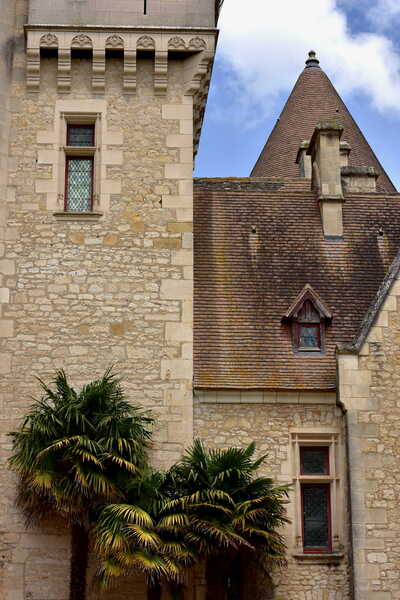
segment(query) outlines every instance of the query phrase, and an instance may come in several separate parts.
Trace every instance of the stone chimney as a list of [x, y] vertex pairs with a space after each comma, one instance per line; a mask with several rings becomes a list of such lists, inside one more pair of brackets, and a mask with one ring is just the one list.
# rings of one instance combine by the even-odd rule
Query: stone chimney
[[311, 179], [312, 169], [311, 161], [311, 157], [307, 153], [309, 146], [310, 142], [308, 140], [304, 140], [300, 145], [296, 158], [296, 162], [299, 166], [299, 171], [300, 177], [303, 177], [307, 179]]
[[341, 178], [341, 167], [345, 157], [341, 155], [341, 148], [340, 139], [344, 129], [338, 120], [325, 120], [318, 122], [311, 139], [307, 153], [311, 157], [312, 173], [312, 188], [319, 198], [324, 237], [332, 240], [341, 239], [343, 235], [343, 221], [342, 214], [343, 194]]
[[348, 166], [349, 162], [349, 156], [351, 152], [351, 147], [349, 143], [344, 141], [340, 141], [340, 163], [342, 168]]
[[379, 174], [376, 168], [370, 167], [342, 166], [341, 173], [342, 183], [343, 189], [345, 193], [371, 193], [376, 192], [376, 182]]
[[375, 167], [355, 166], [349, 166], [349, 157], [351, 150], [351, 146], [346, 142], [340, 142], [340, 148], [341, 180], [343, 193], [367, 193], [376, 192], [376, 183], [379, 176], [379, 172]]

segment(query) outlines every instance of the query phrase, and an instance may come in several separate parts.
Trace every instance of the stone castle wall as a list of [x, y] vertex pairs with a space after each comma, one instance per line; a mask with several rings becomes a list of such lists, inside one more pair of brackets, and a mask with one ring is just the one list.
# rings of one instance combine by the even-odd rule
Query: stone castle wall
[[[77, 387], [101, 375], [112, 363], [122, 378], [128, 399], [153, 410], [157, 418], [153, 464], [164, 468], [177, 459], [192, 439], [192, 164], [193, 97], [184, 93], [183, 60], [170, 60], [167, 95], [155, 96], [152, 59], [137, 60], [137, 95], [126, 95], [122, 93], [123, 65], [119, 57], [107, 59], [105, 94], [95, 94], [91, 89], [91, 59], [82, 55], [71, 60], [71, 94], [59, 94], [56, 90], [57, 58], [42, 58], [40, 92], [27, 94], [23, 78], [13, 80], [11, 101], [12, 119], [9, 152], [8, 194], [4, 251], [0, 261], [2, 275], [0, 332], [1, 530], [5, 532], [1, 567], [0, 597], [5, 600], [61, 600], [68, 598], [69, 542], [65, 530], [55, 523], [28, 532], [14, 503], [15, 495], [14, 479], [5, 467], [11, 444], [6, 434], [15, 428], [38, 391], [35, 375], [49, 381], [57, 368], [64, 367]], [[101, 112], [101, 187], [97, 216], [88, 220], [73, 215], [66, 220], [61, 216], [62, 202], [54, 192], [54, 174], [64, 141], [57, 138], [60, 111], [88, 111]], [[24, 68], [23, 51], [15, 57], [19, 67]], [[116, 591], [109, 598], [120, 597]]]
[[399, 506], [400, 484], [400, 383], [399, 372], [400, 350], [400, 280], [396, 279], [358, 355], [342, 354], [338, 355], [340, 396], [347, 410], [349, 438], [349, 451], [354, 559], [355, 600], [398, 600], [400, 596], [400, 580], [399, 576], [400, 554], [398, 541], [400, 530], [400, 510]]
[[159, 26], [214, 27], [216, 14], [215, 0], [116, 0], [112, 3], [92, 0], [82, 0], [78, 2], [70, 0], [30, 0], [29, 22], [40, 24], [61, 24], [114, 26], [139, 26]]
[[[285, 531], [288, 547], [288, 567], [281, 570], [277, 569], [273, 575], [274, 589], [273, 596], [274, 600], [347, 600], [351, 598], [348, 556], [347, 521], [345, 496], [346, 492], [346, 479], [345, 460], [340, 461], [342, 493], [337, 499], [337, 503], [342, 505], [335, 550], [339, 556], [331, 562], [326, 562], [320, 557], [302, 555], [301, 542], [296, 536], [298, 515], [296, 515], [296, 488], [294, 484], [293, 469], [295, 458], [293, 454], [292, 435], [299, 432], [320, 432], [337, 431], [339, 435], [342, 457], [344, 453], [344, 422], [341, 410], [333, 404], [319, 404], [315, 394], [313, 400], [316, 404], [290, 404], [292, 394], [280, 394], [285, 404], [277, 403], [276, 394], [269, 392], [273, 403], [261, 401], [262, 393], [252, 392], [246, 394], [252, 399], [247, 404], [242, 392], [242, 403], [239, 404], [232, 400], [234, 392], [217, 392], [217, 402], [206, 402], [202, 396], [195, 402], [194, 421], [194, 436], [201, 438], [209, 447], [225, 448], [232, 445], [244, 447], [255, 440], [259, 455], [268, 455], [261, 474], [272, 477], [277, 483], [288, 483], [293, 485], [289, 495], [288, 517], [292, 521]], [[330, 395], [326, 394], [326, 401], [331, 401]], [[211, 393], [205, 394], [210, 399]]]

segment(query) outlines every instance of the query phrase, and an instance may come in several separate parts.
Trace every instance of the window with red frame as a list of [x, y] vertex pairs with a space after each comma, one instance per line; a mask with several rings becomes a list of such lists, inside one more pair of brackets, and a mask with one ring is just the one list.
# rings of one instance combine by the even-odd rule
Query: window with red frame
[[[65, 186], [65, 211], [70, 212], [88, 212], [92, 211], [94, 184], [94, 170], [95, 132], [94, 125], [68, 124], [67, 129], [66, 169]], [[82, 147], [82, 156], [79, 152], [79, 147]]]
[[303, 543], [303, 550], [307, 553], [324, 553], [332, 551], [331, 516], [330, 495], [331, 497], [330, 483], [320, 483], [313, 481], [307, 482], [302, 478], [306, 476], [311, 478], [321, 476], [329, 476], [329, 447], [309, 447], [305, 446], [300, 448], [300, 473], [302, 477], [301, 490], [302, 521]]
[[293, 329], [294, 345], [296, 350], [305, 352], [322, 351], [322, 328], [321, 317], [319, 313], [315, 308], [311, 300], [307, 299], [299, 311], [297, 317], [293, 322]]

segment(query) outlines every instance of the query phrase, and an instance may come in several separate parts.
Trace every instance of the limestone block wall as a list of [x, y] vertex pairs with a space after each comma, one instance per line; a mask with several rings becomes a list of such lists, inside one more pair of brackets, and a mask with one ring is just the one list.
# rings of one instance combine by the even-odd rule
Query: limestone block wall
[[79, 2], [71, 0], [30, 0], [29, 23], [41, 24], [82, 25], [120, 26], [125, 25], [164, 26], [215, 27], [216, 0], [116, 0], [112, 3], [92, 0], [79, 0]]
[[[123, 59], [116, 55], [106, 60], [104, 93], [98, 94], [91, 87], [92, 60], [82, 53], [71, 57], [71, 91], [65, 94], [57, 90], [57, 58], [42, 57], [39, 91], [27, 93], [24, 79], [15, 78], [12, 84], [7, 210], [4, 249], [0, 264], [2, 283], [0, 289], [0, 430], [1, 482], [0, 525], [2, 541], [0, 597], [5, 600], [64, 600], [68, 597], [69, 559], [69, 538], [62, 526], [53, 522], [28, 532], [16, 507], [14, 479], [5, 466], [11, 443], [6, 434], [16, 427], [38, 390], [35, 374], [48, 381], [57, 368], [64, 367], [77, 387], [102, 374], [111, 363], [122, 377], [128, 399], [153, 410], [157, 420], [153, 458], [155, 466], [166, 467], [178, 458], [192, 439], [192, 227], [193, 97], [187, 92], [184, 60], [170, 60], [168, 67], [168, 87], [162, 95], [155, 95], [153, 58], [137, 59], [137, 94], [123, 94]], [[59, 136], [62, 113], [96, 113], [101, 140], [100, 200], [94, 215], [62, 215], [62, 203], [57, 194], [58, 158], [64, 143]], [[124, 582], [124, 589], [109, 594], [115, 600], [134, 591], [138, 599], [145, 593], [143, 584]], [[22, 51], [16, 59], [23, 68], [25, 59]]]
[[352, 513], [352, 533], [354, 557], [355, 600], [394, 600], [400, 598], [400, 580], [399, 576], [400, 552], [398, 543], [400, 530], [400, 448], [399, 444], [400, 428], [400, 380], [399, 376], [400, 360], [400, 315], [399, 310], [400, 282], [398, 278], [392, 286], [376, 320], [358, 354], [338, 354], [340, 397], [347, 410]]
[[15, 14], [16, 9], [14, 0], [10, 0], [2, 2], [0, 24], [0, 190], [1, 198], [4, 199], [6, 191], [5, 187], [7, 172], [8, 129], [9, 125], [9, 88], [11, 77], [14, 49], [16, 42], [14, 34]]
[[[272, 576], [274, 587], [273, 600], [346, 600], [351, 598], [351, 591], [348, 552], [346, 497], [347, 493], [344, 448], [344, 422], [342, 412], [335, 404], [335, 394], [235, 391], [204, 391], [196, 394], [194, 409], [194, 434], [211, 447], [225, 448], [233, 445], [244, 446], [255, 440], [259, 454], [268, 454], [262, 474], [270, 476], [278, 483], [292, 483], [288, 513], [291, 523], [284, 531], [288, 547], [288, 567], [281, 570], [276, 569]], [[293, 472], [296, 459], [293, 439], [300, 435], [327, 435], [334, 432], [339, 442], [339, 454], [338, 469], [340, 473], [341, 492], [336, 498], [338, 513], [337, 534], [334, 540], [334, 552], [336, 556], [332, 558], [315, 557], [303, 554], [298, 533], [299, 529], [298, 500]]]

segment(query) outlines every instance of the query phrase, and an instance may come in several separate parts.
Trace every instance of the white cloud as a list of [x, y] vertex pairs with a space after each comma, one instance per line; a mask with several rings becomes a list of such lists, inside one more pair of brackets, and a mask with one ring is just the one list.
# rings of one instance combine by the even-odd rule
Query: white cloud
[[[322, 67], [333, 80], [340, 92], [345, 95], [354, 92], [363, 92], [369, 97], [376, 108], [381, 111], [390, 110], [400, 111], [400, 59], [390, 38], [378, 33], [351, 34], [344, 12], [339, 10], [334, 0], [248, 0], [225, 0], [220, 22], [221, 32], [219, 50], [223, 63], [232, 70], [238, 93], [231, 93], [232, 101], [241, 111], [247, 110], [254, 115], [255, 107], [273, 102], [278, 93], [289, 91], [303, 66], [308, 50], [313, 48], [317, 51]], [[400, 10], [399, 0], [377, 0], [381, 2], [391, 3]]]

